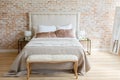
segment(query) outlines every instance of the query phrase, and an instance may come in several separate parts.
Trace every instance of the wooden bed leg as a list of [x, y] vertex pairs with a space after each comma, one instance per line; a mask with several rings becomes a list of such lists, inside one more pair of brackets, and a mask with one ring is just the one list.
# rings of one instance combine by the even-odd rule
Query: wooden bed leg
[[29, 76], [31, 73], [31, 63], [29, 63]]
[[31, 63], [27, 62], [27, 80], [29, 80], [30, 74], [30, 64]]
[[78, 78], [78, 72], [77, 74], [78, 66], [78, 61], [74, 62], [74, 70], [76, 78], [77, 80]]

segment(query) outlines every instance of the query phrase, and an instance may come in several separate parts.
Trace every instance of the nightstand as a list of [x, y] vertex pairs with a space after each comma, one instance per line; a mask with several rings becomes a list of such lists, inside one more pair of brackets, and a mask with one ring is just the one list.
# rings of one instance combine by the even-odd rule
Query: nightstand
[[29, 41], [25, 40], [25, 37], [23, 37], [19, 39], [18, 42], [18, 53], [20, 53], [20, 52]]
[[91, 40], [88, 38], [84, 38], [86, 39], [79, 39], [80, 43], [82, 44], [86, 51], [90, 56], [91, 52]]

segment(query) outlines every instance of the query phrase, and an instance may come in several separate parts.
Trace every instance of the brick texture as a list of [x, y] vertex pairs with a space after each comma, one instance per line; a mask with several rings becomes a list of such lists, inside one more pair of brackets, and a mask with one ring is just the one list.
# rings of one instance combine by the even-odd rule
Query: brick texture
[[120, 5], [120, 4], [119, 0], [0, 0], [0, 49], [16, 49], [17, 47], [17, 40], [21, 37], [23, 36], [23, 32], [28, 28], [28, 13], [31, 12], [55, 12], [53, 11], [58, 12], [56, 11], [63, 12], [70, 12], [68, 11], [75, 12], [80, 12], [80, 29], [84, 30], [87, 32], [87, 36], [92, 40], [92, 48], [109, 48], [111, 40], [112, 35], [113, 21], [114, 21], [115, 7]]

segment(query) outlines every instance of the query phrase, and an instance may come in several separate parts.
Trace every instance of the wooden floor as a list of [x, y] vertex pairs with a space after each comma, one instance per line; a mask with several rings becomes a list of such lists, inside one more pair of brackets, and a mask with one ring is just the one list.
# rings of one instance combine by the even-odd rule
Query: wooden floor
[[[79, 76], [79, 80], [120, 80], [120, 56], [118, 56], [105, 52], [92, 52], [92, 55], [87, 55], [91, 65], [91, 70], [84, 76]], [[0, 56], [0, 80], [26, 80], [26, 77], [3, 77], [3, 74], [9, 70], [10, 65], [13, 61], [15, 58], [17, 54], [15, 53], [1, 53]], [[46, 74], [39, 76], [33, 76], [29, 79], [32, 80], [75, 80], [75, 76], [73, 74], [61, 72], [61, 73], [54, 74], [50, 73], [52, 74]]]

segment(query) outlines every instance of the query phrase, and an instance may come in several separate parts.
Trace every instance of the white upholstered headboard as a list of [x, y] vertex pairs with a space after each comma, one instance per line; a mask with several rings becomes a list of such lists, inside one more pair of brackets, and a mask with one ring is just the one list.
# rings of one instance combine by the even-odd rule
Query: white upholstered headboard
[[79, 31], [78, 27], [79, 29], [79, 17], [80, 19], [79, 13], [73, 12], [61, 12], [63, 13], [57, 12], [32, 12], [34, 13], [29, 13], [29, 29], [33, 31], [33, 30], [37, 30], [39, 25], [51, 25], [60, 26], [65, 25], [72, 24], [74, 32], [75, 32], [75, 33], [77, 37], [78, 29]]

